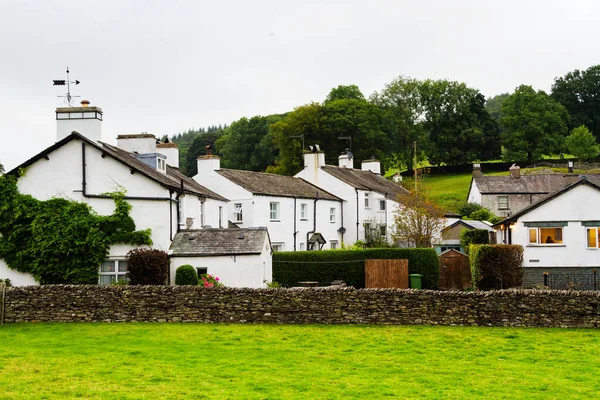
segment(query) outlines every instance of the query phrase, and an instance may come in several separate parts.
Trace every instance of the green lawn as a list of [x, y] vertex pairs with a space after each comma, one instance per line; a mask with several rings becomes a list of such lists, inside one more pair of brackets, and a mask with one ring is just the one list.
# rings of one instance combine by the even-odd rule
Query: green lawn
[[18, 324], [0, 326], [0, 399], [125, 398], [305, 399], [442, 398], [528, 399], [545, 398], [594, 399], [600, 392], [600, 332], [595, 330], [380, 326], [307, 326], [176, 324]]

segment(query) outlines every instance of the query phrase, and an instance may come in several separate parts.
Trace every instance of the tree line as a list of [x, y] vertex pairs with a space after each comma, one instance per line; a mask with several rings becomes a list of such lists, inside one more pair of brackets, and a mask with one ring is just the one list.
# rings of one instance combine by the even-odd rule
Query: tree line
[[337, 164], [337, 157], [347, 149], [353, 152], [356, 163], [373, 157], [382, 161], [384, 168], [410, 169], [415, 156], [419, 161], [428, 160], [431, 165], [453, 165], [501, 158], [506, 161], [534, 161], [545, 155], [572, 154], [584, 160], [596, 157], [600, 151], [596, 143], [600, 133], [600, 64], [583, 71], [575, 70], [555, 79], [549, 94], [526, 85], [519, 86], [511, 93], [505, 93], [487, 99], [477, 90], [461, 82], [445, 80], [419, 80], [402, 76], [393, 80], [367, 98], [356, 85], [342, 85], [332, 89], [322, 102], [314, 102], [300, 106], [287, 113], [262, 116], [244, 117], [226, 126], [213, 126], [174, 135], [171, 139], [180, 146], [180, 169], [190, 177], [196, 174], [196, 157], [205, 154], [205, 147], [211, 144], [214, 154], [221, 155], [222, 167], [292, 175], [302, 169], [302, 148], [316, 143], [324, 150], [327, 164]]

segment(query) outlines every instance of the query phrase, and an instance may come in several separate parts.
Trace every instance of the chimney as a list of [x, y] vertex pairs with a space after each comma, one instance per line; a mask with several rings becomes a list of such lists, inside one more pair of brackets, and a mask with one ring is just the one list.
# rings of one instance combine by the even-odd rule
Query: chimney
[[571, 174], [573, 173], [574, 169], [574, 162], [572, 161], [568, 161], [568, 173]]
[[479, 178], [483, 177], [483, 175], [480, 164], [473, 164], [473, 169], [472, 174], [473, 178]]
[[216, 171], [220, 170], [220, 157], [216, 155], [209, 154], [197, 157], [197, 177], [205, 177], [213, 175], [215, 170]]
[[514, 164], [510, 167], [509, 171], [512, 178], [516, 179], [520, 178], [520, 167], [515, 164]]
[[156, 144], [156, 150], [157, 152], [166, 156], [166, 163], [172, 167], [179, 168], [179, 155], [178, 144], [170, 142], [166, 142], [164, 143], [160, 143]]
[[345, 150], [338, 158], [338, 165], [341, 167], [352, 169], [354, 168], [354, 161], [353, 154], [348, 150], [350, 149], [345, 149]]
[[372, 157], [371, 159], [367, 160], [363, 160], [361, 163], [361, 169], [364, 171], [370, 171], [376, 174], [381, 175], [381, 166], [380, 161]]
[[90, 102], [87, 100], [81, 100], [81, 107], [62, 107], [56, 108], [57, 134], [57, 142], [70, 135], [74, 130], [86, 137], [94, 141], [101, 141], [101, 125], [103, 117], [102, 111], [99, 107], [89, 106]]
[[319, 145], [309, 146], [310, 151], [305, 151], [303, 155], [304, 161], [304, 167], [311, 171], [313, 171], [316, 175], [316, 172], [320, 167], [325, 165], [325, 154], [321, 151]]
[[139, 134], [126, 134], [118, 135], [117, 140], [117, 146], [121, 149], [132, 153], [147, 154], [152, 153], [156, 153], [157, 151], [156, 137], [154, 135], [143, 132]]

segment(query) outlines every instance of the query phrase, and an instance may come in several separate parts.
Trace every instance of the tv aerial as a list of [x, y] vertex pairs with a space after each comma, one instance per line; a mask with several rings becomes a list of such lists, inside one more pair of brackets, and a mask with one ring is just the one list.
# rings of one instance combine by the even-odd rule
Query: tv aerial
[[72, 96], [70, 92], [70, 85], [72, 84], [77, 85], [81, 82], [77, 80], [71, 81], [70, 78], [69, 73], [70, 73], [68, 65], [66, 71], [67, 76], [67, 80], [53, 80], [53, 86], [67, 86], [67, 91], [66, 95], [60, 95], [56, 97], [64, 98], [64, 100], [71, 108], [72, 104], [73, 98], [78, 98], [81, 96]]

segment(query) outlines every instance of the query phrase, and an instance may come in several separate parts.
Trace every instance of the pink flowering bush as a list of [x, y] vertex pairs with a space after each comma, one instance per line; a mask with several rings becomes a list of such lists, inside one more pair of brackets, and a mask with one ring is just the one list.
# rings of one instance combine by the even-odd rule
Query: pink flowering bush
[[200, 286], [209, 287], [220, 287], [224, 286], [219, 280], [219, 278], [210, 274], [202, 274], [201, 276], [200, 274], [199, 284]]

